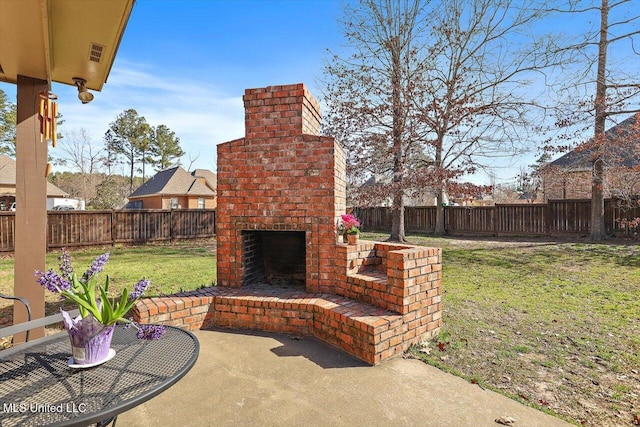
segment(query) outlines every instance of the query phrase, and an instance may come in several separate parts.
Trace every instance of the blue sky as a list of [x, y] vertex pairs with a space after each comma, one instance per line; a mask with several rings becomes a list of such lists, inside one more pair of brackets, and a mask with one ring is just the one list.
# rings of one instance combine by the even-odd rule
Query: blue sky
[[[104, 146], [103, 135], [117, 115], [128, 108], [133, 108], [153, 126], [164, 124], [176, 133], [186, 154], [181, 160], [185, 167], [190, 166], [190, 159], [198, 158], [191, 167], [216, 170], [216, 144], [244, 136], [244, 114], [242, 98], [245, 89], [279, 84], [304, 83], [319, 99], [321, 86], [319, 82], [327, 49], [338, 51], [344, 40], [338, 21], [342, 16], [342, 2], [338, 0], [137, 0], [122, 41], [112, 70], [102, 92], [94, 92], [95, 100], [86, 106], [78, 102], [76, 88], [54, 83], [52, 90], [59, 96], [59, 110], [66, 121], [61, 129], [62, 134], [82, 128], [86, 129], [96, 147]], [[533, 163], [539, 154], [534, 152], [525, 156], [495, 163], [496, 183], [512, 182], [521, 169]], [[573, 17], [562, 29], [577, 31], [583, 27], [593, 27], [594, 22]], [[0, 83], [0, 88], [15, 100], [15, 85]], [[483, 174], [468, 179], [479, 184], [489, 184], [489, 177]]]
[[[242, 98], [245, 89], [279, 84], [304, 83], [319, 97], [317, 80], [321, 75], [326, 50], [342, 41], [337, 21], [342, 12], [342, 2], [330, 0], [137, 0], [123, 38], [113, 67], [102, 92], [94, 92], [95, 98], [90, 104], [83, 105], [78, 101], [76, 88], [53, 83], [52, 91], [58, 95], [59, 109], [65, 121], [60, 131], [64, 133], [81, 128], [87, 129], [97, 147], [104, 146], [103, 135], [117, 115], [128, 108], [133, 108], [153, 126], [165, 124], [179, 136], [182, 148], [189, 154], [182, 158], [183, 165], [189, 166], [189, 156], [198, 158], [192, 167], [216, 169], [216, 144], [244, 136], [244, 112]], [[0, 83], [0, 87], [15, 101], [16, 85]]]

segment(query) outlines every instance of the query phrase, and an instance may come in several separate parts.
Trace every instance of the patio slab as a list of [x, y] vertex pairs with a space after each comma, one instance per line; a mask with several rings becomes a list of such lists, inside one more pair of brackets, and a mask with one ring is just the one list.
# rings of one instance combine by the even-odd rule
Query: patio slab
[[201, 345], [199, 358], [192, 370], [173, 387], [149, 401], [121, 415], [117, 424], [131, 427], [152, 425], [179, 426], [341, 426], [497, 426], [496, 418], [508, 416], [516, 419], [514, 426], [570, 426], [565, 422], [415, 360], [396, 357], [376, 366], [371, 366], [315, 338], [263, 332], [217, 329], [194, 331]]

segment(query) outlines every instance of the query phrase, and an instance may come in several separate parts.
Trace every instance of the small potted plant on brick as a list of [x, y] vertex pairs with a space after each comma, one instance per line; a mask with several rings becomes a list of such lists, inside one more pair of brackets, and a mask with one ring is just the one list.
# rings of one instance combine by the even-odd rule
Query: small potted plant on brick
[[109, 348], [116, 323], [120, 322], [126, 324], [126, 327], [133, 325], [137, 330], [137, 338], [142, 339], [158, 339], [167, 331], [163, 325], [140, 325], [124, 317], [150, 284], [149, 280], [143, 279], [136, 283], [132, 291], [124, 288], [118, 298], [109, 297], [109, 277], [107, 276], [103, 285], [98, 282], [98, 277], [110, 257], [108, 252], [95, 258], [90, 268], [81, 275], [76, 274], [72, 266], [69, 252], [63, 249], [62, 254], [58, 257], [60, 274], [50, 269], [45, 272], [35, 271], [37, 282], [49, 291], [59, 294], [61, 298], [75, 303], [79, 309], [80, 315], [74, 319], [69, 313], [61, 309], [64, 325], [71, 341], [72, 357], [69, 361], [69, 367], [88, 367], [103, 363], [115, 356], [115, 351]]
[[342, 226], [347, 239], [349, 245], [353, 245], [357, 244], [359, 232], [360, 223], [354, 215], [350, 214], [341, 215]]

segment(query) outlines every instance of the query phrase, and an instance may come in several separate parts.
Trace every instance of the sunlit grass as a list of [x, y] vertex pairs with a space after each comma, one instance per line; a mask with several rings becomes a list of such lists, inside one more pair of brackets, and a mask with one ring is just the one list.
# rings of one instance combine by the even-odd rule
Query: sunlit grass
[[[595, 425], [611, 425], [616, 423], [606, 411], [610, 409], [608, 403], [597, 394], [596, 384], [605, 389], [616, 381], [615, 400], [625, 400], [627, 408], [634, 405], [634, 397], [640, 390], [630, 373], [637, 372], [640, 364], [640, 246], [633, 243], [592, 244], [558, 241], [493, 241], [489, 239], [463, 240], [412, 235], [407, 238], [417, 244], [443, 248], [443, 326], [436, 341], [446, 343], [446, 351], [440, 351], [433, 345], [430, 354], [416, 353], [422, 360], [468, 378], [477, 378], [485, 385], [509, 394], [522, 395], [532, 404], [543, 402], [544, 406], [566, 416], [585, 416]], [[554, 402], [548, 395], [537, 393], [541, 382], [558, 397]], [[581, 400], [592, 403], [598, 408], [582, 415]], [[363, 238], [385, 240], [389, 234], [363, 233]], [[509, 384], [504, 383], [504, 377], [510, 378]]]
[[[119, 295], [123, 287], [131, 288], [142, 278], [150, 279], [151, 283], [144, 296], [153, 296], [169, 294], [215, 285], [216, 269], [215, 251], [210, 243], [204, 242], [200, 246], [196, 243], [185, 243], [170, 245], [152, 245], [125, 247], [118, 246], [101, 249], [83, 249], [71, 251], [72, 262], [77, 273], [81, 274], [88, 269], [95, 258], [105, 252], [110, 252], [110, 258], [102, 274], [103, 280], [107, 274], [110, 279], [111, 295]], [[14, 262], [12, 257], [0, 258], [0, 292], [13, 294]], [[59, 301], [56, 295], [46, 292], [47, 314], [57, 310]], [[47, 253], [46, 266], [57, 271], [59, 251]], [[6, 308], [12, 303], [0, 299], [0, 308]]]

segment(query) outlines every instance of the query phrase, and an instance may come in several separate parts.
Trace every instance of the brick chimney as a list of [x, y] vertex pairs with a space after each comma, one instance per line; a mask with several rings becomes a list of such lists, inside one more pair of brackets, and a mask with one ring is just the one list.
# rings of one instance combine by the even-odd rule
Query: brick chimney
[[321, 118], [319, 105], [311, 93], [301, 84], [271, 86], [263, 88], [246, 89], [244, 96], [246, 139], [255, 139], [284, 138], [301, 134], [320, 135], [320, 122]]
[[[273, 236], [277, 237], [280, 265], [293, 272], [294, 278], [302, 277], [308, 292], [330, 292], [335, 286], [336, 223], [345, 209], [346, 183], [345, 152], [333, 138], [319, 135], [321, 117], [318, 103], [302, 84], [292, 84], [245, 90], [244, 96], [246, 131], [246, 137], [218, 145], [218, 206], [216, 215], [218, 262], [218, 285], [230, 287], [241, 287], [250, 283], [258, 275], [252, 265], [267, 265], [270, 257], [276, 253], [275, 249], [263, 250]], [[301, 265], [300, 269], [288, 268], [291, 260]], [[263, 246], [258, 253], [258, 243]]]

